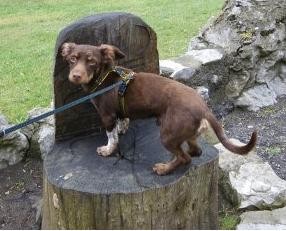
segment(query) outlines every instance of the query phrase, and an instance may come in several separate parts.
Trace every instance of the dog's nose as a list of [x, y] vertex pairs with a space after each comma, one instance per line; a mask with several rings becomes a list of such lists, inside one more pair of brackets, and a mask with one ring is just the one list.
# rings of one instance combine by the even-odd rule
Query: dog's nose
[[78, 74], [73, 74], [73, 79], [76, 80], [80, 80], [81, 78], [82, 77]]

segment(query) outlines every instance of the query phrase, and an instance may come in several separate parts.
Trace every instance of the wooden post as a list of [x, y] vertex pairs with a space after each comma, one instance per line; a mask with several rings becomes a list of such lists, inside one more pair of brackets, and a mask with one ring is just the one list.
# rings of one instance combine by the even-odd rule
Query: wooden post
[[192, 164], [180, 168], [170, 175], [164, 176], [158, 176], [152, 172], [153, 164], [167, 160], [172, 157], [163, 147], [160, 142], [159, 131], [154, 120], [146, 120], [142, 121], [132, 122], [128, 132], [120, 138], [120, 149], [125, 158], [119, 159], [116, 155], [109, 157], [101, 157], [96, 154], [96, 147], [107, 141], [104, 133], [80, 137], [70, 140], [57, 143], [52, 153], [48, 155], [44, 161], [44, 203], [42, 229], [49, 229], [218, 229], [218, 196], [217, 192], [218, 174], [218, 158], [217, 151], [212, 147], [202, 143], [203, 153], [201, 157], [192, 159]]

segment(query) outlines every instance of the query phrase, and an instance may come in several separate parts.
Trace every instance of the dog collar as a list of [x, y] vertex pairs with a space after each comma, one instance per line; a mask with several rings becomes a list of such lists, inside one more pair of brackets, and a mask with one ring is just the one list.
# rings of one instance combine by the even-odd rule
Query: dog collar
[[115, 70], [113, 69], [110, 71], [109, 71], [104, 75], [100, 78], [100, 76], [95, 82], [95, 86], [91, 91], [91, 92], [95, 92], [98, 88], [104, 81], [109, 75], [111, 73]]

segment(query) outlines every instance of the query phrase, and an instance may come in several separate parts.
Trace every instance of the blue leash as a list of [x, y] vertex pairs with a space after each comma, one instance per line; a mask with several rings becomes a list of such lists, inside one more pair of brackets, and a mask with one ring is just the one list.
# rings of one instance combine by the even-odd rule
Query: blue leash
[[91, 99], [103, 94], [111, 90], [120, 85], [123, 81], [122, 80], [118, 82], [117, 82], [114, 84], [102, 89], [95, 92], [91, 94], [74, 101], [58, 108], [42, 114], [40, 115], [27, 120], [24, 122], [8, 128], [0, 131], [0, 137], [3, 137], [8, 134], [22, 128], [31, 124], [38, 121], [57, 113], [59, 113], [68, 109], [84, 102]]

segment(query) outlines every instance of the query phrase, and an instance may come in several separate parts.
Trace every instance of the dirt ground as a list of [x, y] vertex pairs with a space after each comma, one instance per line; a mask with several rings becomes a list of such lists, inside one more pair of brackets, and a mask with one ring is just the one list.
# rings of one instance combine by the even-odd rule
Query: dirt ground
[[[40, 218], [36, 222], [38, 203], [42, 193], [42, 162], [36, 159], [28, 158], [23, 162], [0, 171], [0, 229], [40, 229]], [[257, 112], [249, 112], [237, 109], [233, 112], [222, 119], [224, 126], [229, 137], [236, 138], [247, 143], [251, 133], [255, 127], [258, 131], [258, 138], [257, 154], [271, 165], [274, 170], [282, 179], [286, 180], [286, 97], [281, 99], [273, 106], [267, 107]]]
[[258, 138], [257, 153], [263, 160], [268, 162], [279, 177], [286, 180], [286, 97], [277, 100], [279, 102], [272, 106], [266, 107], [262, 109], [258, 112], [249, 112], [237, 109], [223, 119], [224, 127], [228, 136], [232, 138], [236, 138], [245, 143], [250, 139], [251, 132], [256, 128], [258, 132]]
[[42, 161], [35, 159], [26, 159], [25, 161], [15, 165], [2, 170], [0, 170], [0, 229], [40, 229], [39, 219], [36, 223], [37, 208], [39, 207], [38, 203], [42, 193]]

